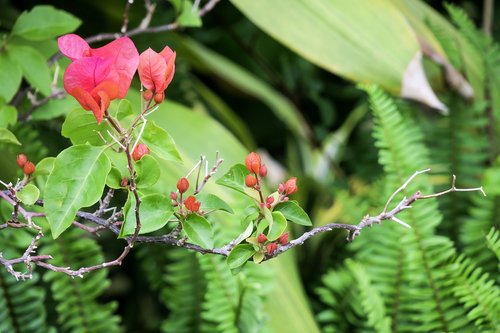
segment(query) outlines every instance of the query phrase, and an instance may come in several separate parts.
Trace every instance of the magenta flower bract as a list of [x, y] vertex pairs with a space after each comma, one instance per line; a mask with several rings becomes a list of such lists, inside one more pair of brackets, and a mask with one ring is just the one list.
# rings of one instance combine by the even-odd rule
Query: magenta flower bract
[[63, 35], [58, 40], [58, 45], [61, 52], [72, 60], [64, 75], [64, 89], [77, 100], [85, 110], [92, 111], [98, 123], [101, 123], [105, 112], [109, 106], [111, 100], [125, 97], [139, 63], [139, 54], [133, 42], [127, 37], [120, 38], [100, 48], [92, 49], [85, 40], [74, 34]]

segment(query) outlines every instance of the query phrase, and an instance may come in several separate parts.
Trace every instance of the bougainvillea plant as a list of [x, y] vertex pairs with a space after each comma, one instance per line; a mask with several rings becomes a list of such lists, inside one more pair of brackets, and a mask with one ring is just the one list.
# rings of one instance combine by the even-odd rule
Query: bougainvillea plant
[[[24, 178], [15, 184], [3, 184], [8, 190], [0, 192], [0, 197], [14, 207], [12, 217], [4, 227], [33, 229], [37, 233], [22, 256], [11, 259], [0, 257], [0, 262], [15, 278], [30, 278], [33, 265], [74, 276], [80, 276], [91, 271], [120, 264], [137, 242], [152, 242], [181, 247], [202, 253], [226, 256], [229, 269], [237, 274], [249, 260], [257, 264], [273, 258], [305, 241], [316, 234], [338, 228], [346, 230], [351, 241], [363, 228], [389, 219], [409, 228], [397, 215], [408, 208], [417, 200], [432, 198], [454, 191], [482, 191], [481, 188], [457, 189], [454, 182], [448, 191], [427, 195], [417, 192], [389, 209], [393, 200], [415, 176], [428, 170], [416, 172], [389, 198], [382, 212], [375, 216], [367, 216], [356, 225], [332, 223], [311, 229], [291, 240], [288, 224], [293, 223], [306, 227], [313, 226], [309, 216], [292, 197], [298, 190], [299, 180], [295, 177], [283, 180], [274, 191], [268, 192], [265, 182], [269, 170], [258, 153], [250, 152], [243, 163], [232, 166], [216, 183], [242, 193], [251, 199], [252, 204], [245, 212], [239, 235], [224, 246], [215, 247], [213, 225], [208, 215], [217, 210], [233, 212], [232, 208], [215, 194], [207, 193], [200, 194], [218, 170], [223, 161], [218, 155], [211, 170], [203, 157], [188, 173], [177, 180], [176, 190], [153, 193], [145, 191], [157, 182], [160, 175], [159, 160], [181, 161], [180, 156], [170, 135], [148, 118], [165, 99], [167, 90], [174, 77], [176, 54], [168, 45], [159, 53], [149, 48], [140, 54], [129, 37], [121, 37], [99, 48], [91, 48], [85, 40], [73, 33], [58, 38], [59, 50], [71, 61], [64, 74], [64, 89], [82, 106], [69, 113], [61, 131], [74, 143], [54, 158], [46, 158], [36, 166], [22, 153], [17, 158], [17, 164], [23, 170]], [[126, 241], [123, 251], [116, 259], [92, 266], [75, 269], [52, 265], [50, 254], [36, 254], [36, 248], [45, 231], [37, 223], [38, 217], [45, 217], [53, 238], [57, 238], [70, 227], [77, 227], [88, 231], [107, 230]], [[141, 107], [137, 111], [125, 99], [136, 71], [141, 83]], [[121, 206], [109, 207], [116, 190], [124, 192], [127, 201]], [[48, 177], [43, 189], [43, 200], [39, 200], [41, 190], [32, 183], [33, 178], [42, 176]], [[26, 273], [14, 268], [16, 264], [25, 264], [28, 269]], [[110, 109], [112, 100], [121, 100], [118, 108]], [[99, 201], [99, 207], [93, 213], [87, 210]], [[78, 221], [96, 225], [93, 229]], [[206, 169], [203, 177], [201, 171], [204, 164]]]

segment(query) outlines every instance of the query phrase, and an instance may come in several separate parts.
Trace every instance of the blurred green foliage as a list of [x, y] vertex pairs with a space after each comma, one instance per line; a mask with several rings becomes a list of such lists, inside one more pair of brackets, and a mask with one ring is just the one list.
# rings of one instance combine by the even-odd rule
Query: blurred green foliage
[[[81, 280], [37, 269], [37, 279], [17, 283], [2, 269], [0, 276], [0, 331], [115, 332], [409, 332], [497, 332], [500, 328], [498, 241], [500, 110], [500, 20], [494, 20], [489, 38], [478, 29], [484, 19], [480, 1], [457, 1], [447, 6], [439, 0], [380, 0], [375, 3], [390, 6], [391, 16], [372, 17], [356, 23], [345, 10], [334, 13], [346, 19], [341, 26], [320, 5], [335, 6], [335, 1], [308, 1], [310, 17], [323, 17], [325, 21], [287, 20], [301, 1], [268, 1], [267, 5], [282, 5], [280, 12], [259, 11], [258, 1], [222, 1], [202, 19], [202, 26], [190, 10], [194, 2], [157, 0], [151, 27], [178, 21], [185, 26], [173, 32], [141, 34], [133, 38], [140, 52], [150, 46], [159, 52], [168, 43], [177, 53], [176, 73], [165, 102], [151, 118], [175, 140], [184, 165], [160, 160], [160, 180], [145, 192], [169, 194], [179, 178], [204, 154], [210, 157], [219, 151], [225, 161], [219, 172], [222, 176], [233, 164], [242, 162], [248, 151], [259, 149], [269, 167], [270, 189], [289, 175], [298, 176], [300, 190], [295, 196], [317, 227], [334, 221], [355, 224], [366, 214], [380, 212], [390, 194], [417, 170], [432, 168], [430, 175], [419, 177], [410, 189], [431, 193], [449, 188], [454, 173], [459, 187], [485, 186], [486, 199], [475, 193], [453, 193], [433, 201], [418, 202], [402, 219], [413, 227], [408, 231], [390, 222], [364, 231], [351, 245], [346, 242], [344, 232], [334, 231], [316, 237], [289, 253], [262, 265], [248, 264], [239, 275], [233, 276], [221, 257], [195, 255], [187, 250], [155, 245], [137, 246], [121, 267], [90, 274]], [[42, 2], [0, 0], [0, 67], [12, 70], [0, 72], [0, 154], [0, 180], [8, 182], [22, 176], [14, 157], [24, 151], [34, 163], [57, 154], [72, 144], [62, 125], [76, 105], [70, 96], [37, 106], [23, 92], [31, 85], [38, 101], [49, 95], [48, 78], [56, 77], [59, 90], [67, 60], [59, 59], [58, 66], [41, 66], [56, 52], [55, 35], [74, 29], [82, 21], [76, 32], [83, 37], [120, 30], [125, 1], [42, 1], [67, 12], [67, 26], [46, 35], [39, 31], [36, 43], [14, 27], [18, 15]], [[420, 49], [416, 35], [426, 39], [472, 85], [476, 97], [468, 102], [446, 83], [442, 69], [426, 57], [424, 67], [432, 90], [449, 109], [448, 117], [423, 104], [399, 98], [406, 65]], [[47, 238], [40, 251], [52, 254], [59, 264], [78, 267], [118, 256], [123, 245], [108, 234], [94, 239], [75, 229], [54, 241]], [[218, 246], [239, 234], [247, 202], [242, 195], [229, 192], [212, 183], [207, 187], [231, 205], [236, 214], [222, 213], [212, 220]], [[23, 251], [30, 237], [21, 230], [0, 231], [1, 250], [7, 256]], [[142, 2], [135, 1], [130, 10], [129, 28], [138, 26], [146, 13]], [[384, 30], [384, 19], [406, 26], [404, 35]], [[140, 105], [137, 79], [128, 97], [133, 107]], [[12, 213], [3, 203], [0, 207], [1, 223]], [[309, 229], [296, 225], [289, 230], [295, 237]], [[347, 73], [337, 68], [337, 60], [357, 71]], [[42, 174], [35, 180], [43, 192], [46, 176]], [[118, 194], [113, 204], [123, 205], [127, 196]], [[500, 17], [499, 5], [486, 15]], [[407, 45], [393, 41], [415, 38]], [[331, 30], [319, 31], [322, 21]], [[328, 37], [339, 28], [342, 36]], [[384, 40], [373, 39], [382, 30]], [[341, 40], [352, 49], [338, 47]], [[12, 144], [14, 135], [23, 146]], [[325, 57], [331, 51], [339, 58]], [[363, 1], [356, 1], [362, 12]]]

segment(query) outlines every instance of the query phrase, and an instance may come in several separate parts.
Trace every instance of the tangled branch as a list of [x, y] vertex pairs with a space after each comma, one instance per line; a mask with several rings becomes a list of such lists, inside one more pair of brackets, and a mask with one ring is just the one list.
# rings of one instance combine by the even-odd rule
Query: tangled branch
[[[86, 273], [103, 268], [120, 265], [136, 243], [156, 243], [183, 248], [204, 254], [213, 254], [227, 257], [235, 246], [242, 242], [247, 236], [243, 233], [222, 247], [209, 249], [187, 242], [185, 237], [180, 237], [180, 230], [175, 229], [171, 232], [160, 236], [139, 236], [140, 226], [140, 199], [136, 190], [131, 187], [138, 203], [135, 210], [137, 224], [133, 235], [125, 238], [127, 244], [122, 252], [116, 259], [96, 265], [74, 269], [52, 265], [46, 261], [53, 259], [51, 255], [35, 255], [38, 243], [43, 236], [42, 229], [33, 222], [33, 217], [44, 217], [44, 213], [28, 211], [21, 207], [15, 196], [16, 187], [11, 184], [4, 184], [9, 188], [5, 191], [0, 191], [0, 198], [16, 208], [11, 219], [0, 226], [0, 230], [8, 228], [32, 228], [38, 232], [20, 258], [6, 259], [0, 254], [0, 263], [17, 279], [24, 279], [31, 278], [34, 265], [50, 270], [66, 274], [73, 277], [82, 277]], [[416, 201], [434, 198], [453, 192], [478, 191], [485, 195], [482, 187], [474, 188], [456, 188], [456, 176], [453, 176], [451, 187], [444, 191], [426, 195], [418, 191], [408, 198], [404, 197], [393, 209], [389, 209], [397, 194], [405, 190], [412, 180], [418, 175], [430, 170], [416, 171], [404, 184], [391, 194], [381, 213], [375, 216], [366, 215], [358, 224], [346, 224], [332, 223], [311, 229], [295, 239], [279, 247], [272, 253], [265, 256], [263, 261], [269, 260], [297, 246], [301, 245], [310, 238], [318, 234], [338, 229], [346, 230], [348, 234], [347, 240], [352, 241], [358, 236], [364, 228], [390, 220], [395, 222], [405, 227], [412, 227], [397, 217], [402, 212], [411, 208]], [[90, 227], [80, 222], [74, 221], [72, 226], [77, 227], [94, 235], [105, 230], [117, 235], [119, 234], [123, 216], [122, 212], [114, 210], [109, 218], [102, 217], [107, 210], [114, 192], [110, 190], [101, 202], [98, 209], [93, 213], [81, 211], [77, 212], [77, 217], [83, 221], [92, 223], [96, 227]], [[197, 186], [198, 191], [214, 174], [223, 161], [218, 158], [213, 167], [203, 178], [203, 183]], [[13, 264], [26, 264], [27, 269], [26, 273], [19, 272], [14, 269]], [[19, 214], [28, 222], [22, 224], [19, 220]], [[43, 207], [43, 201], [39, 200], [37, 204]], [[134, 174], [133, 169], [129, 169], [132, 175]]]

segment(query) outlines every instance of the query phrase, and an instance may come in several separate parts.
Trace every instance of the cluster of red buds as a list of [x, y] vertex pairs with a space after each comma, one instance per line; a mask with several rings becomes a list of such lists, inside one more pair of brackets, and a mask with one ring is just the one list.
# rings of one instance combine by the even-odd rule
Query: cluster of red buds
[[[260, 192], [261, 190], [261, 181], [267, 174], [267, 168], [265, 164], [262, 164], [260, 156], [256, 152], [252, 152], [245, 158], [245, 166], [250, 173], [245, 178], [245, 185]], [[264, 201], [263, 196], [260, 204], [261, 208], [267, 207], [269, 209], [278, 203], [288, 201], [288, 196], [298, 191], [296, 183], [297, 179], [294, 177], [289, 179], [284, 183], [279, 184], [277, 192], [279, 196], [277, 201], [273, 195], [269, 195]]]
[[177, 182], [177, 188], [178, 192], [171, 192], [170, 197], [172, 201], [172, 205], [175, 207], [182, 207], [183, 204], [187, 211], [188, 212], [193, 213], [197, 213], [203, 216], [203, 211], [200, 210], [201, 202], [197, 201], [196, 200], [195, 196], [191, 195], [184, 200], [183, 199], [183, 195], [189, 188], [189, 181], [184, 177]]
[[16, 161], [19, 167], [22, 169], [25, 176], [29, 176], [35, 172], [35, 167], [34, 163], [33, 163], [26, 158], [28, 157], [24, 154], [21, 154], [17, 155]]
[[135, 148], [132, 153], [132, 159], [133, 157], [134, 161], [138, 161], [145, 155], [149, 154], [150, 152], [149, 148], [144, 144], [143, 143], [139, 143]]
[[295, 177], [288, 179], [284, 184], [280, 183], [278, 187], [278, 192], [280, 196], [280, 200], [278, 201], [283, 202], [288, 201], [288, 196], [294, 193], [298, 190], [296, 183], [296, 177]]
[[260, 183], [261, 179], [267, 175], [267, 169], [266, 165], [262, 164], [260, 156], [256, 152], [252, 152], [245, 158], [245, 163], [246, 167], [250, 174], [245, 177], [245, 185], [248, 187], [253, 188], [260, 191]]
[[268, 255], [272, 255], [277, 249], [278, 245], [283, 246], [287, 244], [288, 242], [288, 236], [289, 236], [288, 232], [287, 232], [283, 234], [274, 242], [268, 242], [268, 238], [262, 233], [258, 235], [257, 240], [261, 249], [264, 245], [266, 251]]

